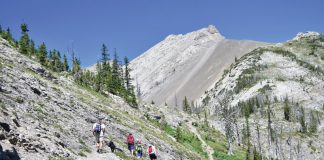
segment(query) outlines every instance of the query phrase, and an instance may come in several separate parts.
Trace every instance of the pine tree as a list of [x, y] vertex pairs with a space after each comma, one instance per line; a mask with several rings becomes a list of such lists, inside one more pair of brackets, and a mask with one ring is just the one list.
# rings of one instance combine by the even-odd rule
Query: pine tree
[[63, 70], [65, 71], [69, 71], [69, 67], [68, 62], [66, 55], [67, 54], [64, 54], [63, 59]]
[[186, 113], [190, 113], [191, 112], [189, 103], [187, 98], [186, 95], [183, 101], [183, 111], [188, 112]]
[[55, 50], [53, 52], [53, 63], [54, 69], [52, 69], [56, 72], [60, 72], [63, 71], [63, 65], [61, 59], [61, 55], [59, 51]]
[[129, 61], [127, 57], [125, 56], [124, 58], [125, 72], [124, 78], [127, 91], [129, 91], [133, 89], [133, 87], [131, 87], [131, 78], [130, 73], [131, 69], [129, 67]]
[[47, 54], [47, 52], [45, 43], [44, 42], [39, 46], [38, 53], [38, 58], [40, 62], [42, 65], [46, 65], [47, 59], [46, 60]]
[[112, 67], [112, 85], [111, 83], [112, 93], [114, 94], [118, 94], [120, 90], [121, 85], [120, 76], [120, 72], [118, 56], [116, 49], [115, 49], [113, 62]]
[[318, 122], [315, 116], [315, 115], [314, 111], [311, 111], [310, 115], [310, 119], [309, 132], [312, 133], [316, 133], [318, 129]]
[[196, 107], [195, 106], [194, 101], [191, 101], [191, 108], [193, 111], [191, 112], [196, 113], [197, 113]]
[[262, 160], [262, 156], [261, 155], [256, 149], [256, 147], [254, 147], [253, 152], [253, 160]]
[[[103, 44], [101, 50], [101, 54], [102, 56], [101, 60], [101, 64], [97, 64], [97, 65], [101, 65], [100, 70], [97, 70], [99, 75], [98, 80], [100, 80], [98, 84], [101, 84], [98, 86], [101, 86], [100, 89], [101, 90], [105, 88], [106, 89], [110, 92], [112, 92], [114, 87], [113, 87], [112, 83], [111, 66], [109, 62], [110, 59], [109, 58], [108, 50], [105, 44]], [[99, 89], [98, 87], [97, 89]]]
[[108, 52], [107, 48], [105, 44], [102, 44], [102, 50], [101, 48], [102, 54], [102, 59], [101, 59], [103, 67], [104, 70], [107, 71], [107, 67], [109, 67], [106, 65], [109, 65], [109, 56], [107, 52]]
[[81, 63], [80, 59], [76, 58], [74, 58], [73, 62], [72, 73], [74, 74], [78, 73], [81, 69]]
[[33, 56], [34, 55], [35, 55], [37, 51], [36, 50], [34, 41], [31, 39], [29, 43], [29, 55]]
[[250, 159], [251, 149], [251, 145], [250, 138], [251, 136], [249, 124], [249, 119], [248, 121], [249, 116], [245, 116], [246, 124], [246, 142], [247, 140], [246, 145], [247, 143], [246, 158], [247, 160]]
[[102, 81], [101, 78], [102, 80], [101, 75], [102, 69], [101, 65], [99, 61], [97, 61], [96, 67], [97, 73], [95, 79], [95, 89], [98, 93], [101, 89], [102, 85]]
[[21, 25], [21, 33], [22, 35], [19, 42], [19, 49], [20, 53], [24, 54], [28, 54], [29, 48], [29, 40], [28, 31], [29, 31], [27, 26], [28, 25], [24, 23], [22, 24]]
[[72, 70], [71, 71], [73, 75], [74, 75], [80, 71], [81, 69], [81, 65], [80, 67], [81, 63], [80, 59], [76, 58], [75, 55], [73, 48], [72, 50]]
[[180, 142], [182, 140], [181, 129], [179, 125], [178, 125], [176, 129], [176, 137], [175, 137], [177, 142]]
[[307, 132], [307, 128], [305, 118], [305, 112], [303, 107], [301, 107], [300, 110], [300, 117], [299, 121], [301, 126], [301, 131], [302, 133], [306, 133]]
[[291, 119], [290, 120], [290, 115], [291, 109], [289, 104], [288, 95], [285, 99], [284, 110], [284, 116], [285, 120], [290, 121]]
[[2, 38], [6, 40], [12, 45], [14, 45], [15, 42], [13, 38], [9, 27], [8, 27], [5, 32], [3, 29], [1, 36], [2, 34]]

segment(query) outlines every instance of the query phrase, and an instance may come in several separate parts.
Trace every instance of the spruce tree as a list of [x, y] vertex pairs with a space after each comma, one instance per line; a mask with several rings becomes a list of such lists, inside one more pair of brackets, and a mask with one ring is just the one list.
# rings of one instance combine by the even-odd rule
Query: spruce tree
[[176, 137], [175, 137], [177, 142], [180, 142], [182, 140], [181, 129], [179, 125], [178, 125], [176, 129]]
[[47, 52], [45, 43], [44, 42], [39, 46], [38, 53], [38, 58], [40, 62], [42, 65], [46, 65], [46, 60], [47, 62], [46, 56], [47, 58]]
[[29, 31], [27, 26], [28, 25], [24, 23], [22, 24], [21, 25], [21, 33], [22, 35], [19, 42], [19, 49], [20, 53], [24, 54], [28, 54], [29, 46], [29, 40], [28, 31]]
[[105, 71], [107, 69], [107, 65], [109, 65], [109, 57], [107, 52], [108, 52], [107, 48], [105, 44], [102, 44], [102, 50], [101, 48], [102, 54], [102, 60], [101, 58], [102, 62], [103, 68]]
[[251, 135], [250, 131], [249, 122], [248, 117], [249, 119], [249, 115], [247, 115], [245, 116], [246, 124], [246, 142], [247, 140], [246, 145], [247, 143], [246, 158], [247, 160], [250, 159], [251, 149], [251, 144], [250, 139]]
[[73, 75], [74, 75], [80, 71], [81, 69], [81, 63], [80, 59], [76, 58], [75, 55], [74, 51], [72, 49], [72, 70], [71, 71]]
[[34, 41], [31, 39], [29, 43], [29, 55], [33, 56], [34, 55], [36, 54], [36, 50]]
[[63, 65], [61, 59], [61, 55], [59, 51], [55, 50], [54, 50], [53, 54], [54, 70], [55, 72], [59, 72], [63, 71]]
[[284, 111], [284, 116], [285, 120], [290, 121], [291, 119], [290, 120], [291, 109], [289, 103], [288, 97], [285, 98]]
[[66, 54], [64, 54], [63, 59], [63, 70], [65, 71], [69, 71], [69, 67], [67, 58]]
[[183, 101], [183, 111], [188, 112], [186, 113], [190, 113], [191, 112], [189, 102], [186, 96], [185, 97]]
[[81, 63], [80, 59], [76, 58], [74, 58], [73, 63], [72, 69], [72, 73], [74, 74], [78, 73], [81, 69]]
[[113, 94], [117, 94], [119, 92], [121, 84], [120, 79], [120, 75], [119, 71], [120, 71], [119, 67], [119, 63], [117, 51], [115, 49], [114, 56], [112, 67], [112, 85], [111, 83], [112, 92]]
[[302, 133], [306, 133], [307, 132], [307, 128], [305, 118], [305, 112], [303, 107], [301, 107], [300, 110], [300, 116], [299, 120], [301, 127], [301, 131]]
[[127, 57], [125, 56], [124, 60], [125, 72], [124, 78], [125, 82], [125, 85], [128, 92], [129, 92], [134, 88], [132, 87], [131, 86], [131, 82], [130, 71], [131, 71], [129, 67], [129, 61]]
[[3, 39], [7, 40], [11, 45], [15, 45], [13, 44], [15, 43], [13, 38], [9, 27], [8, 27], [5, 32], [3, 29], [2, 34]]
[[[102, 78], [101, 77], [102, 67], [99, 61], [97, 61], [96, 68], [97, 73], [95, 79], [95, 89], [98, 93], [101, 89], [102, 85], [102, 80], [101, 80]], [[108, 90], [109, 92], [109, 89]]]
[[318, 121], [315, 116], [315, 112], [313, 111], [311, 111], [310, 115], [310, 119], [309, 132], [312, 133], [316, 133], [318, 129]]

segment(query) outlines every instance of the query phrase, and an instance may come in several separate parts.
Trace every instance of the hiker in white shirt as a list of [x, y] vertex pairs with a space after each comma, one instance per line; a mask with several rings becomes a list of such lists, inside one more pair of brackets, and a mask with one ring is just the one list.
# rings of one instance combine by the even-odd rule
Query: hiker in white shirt
[[156, 150], [155, 146], [152, 144], [150, 144], [147, 149], [147, 152], [149, 155], [150, 160], [156, 160], [157, 159]]
[[96, 144], [97, 148], [97, 152], [100, 153], [102, 152], [102, 149], [104, 137], [103, 138], [105, 131], [105, 125], [103, 123], [103, 118], [99, 118], [98, 120], [99, 121], [94, 124], [92, 129], [93, 133], [93, 134], [95, 137]]

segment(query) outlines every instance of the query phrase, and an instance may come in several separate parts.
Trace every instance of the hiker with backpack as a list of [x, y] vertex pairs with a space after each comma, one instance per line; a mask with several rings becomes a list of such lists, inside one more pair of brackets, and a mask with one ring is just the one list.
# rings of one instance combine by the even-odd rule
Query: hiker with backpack
[[149, 155], [150, 160], [156, 160], [157, 159], [156, 150], [155, 146], [151, 144], [150, 144], [147, 149], [147, 151]]
[[97, 148], [97, 152], [100, 153], [102, 152], [103, 140], [105, 138], [103, 138], [105, 131], [105, 125], [103, 123], [103, 118], [99, 118], [98, 121], [99, 122], [96, 122], [93, 126], [92, 130], [95, 137], [96, 144]]
[[133, 136], [132, 133], [129, 133], [129, 135], [127, 137], [128, 150], [130, 151], [131, 155], [134, 155], [134, 148], [135, 150], [134, 141], [135, 141]]
[[138, 158], [142, 158], [143, 152], [143, 146], [141, 142], [141, 140], [137, 140], [135, 147], [135, 151], [137, 159]]

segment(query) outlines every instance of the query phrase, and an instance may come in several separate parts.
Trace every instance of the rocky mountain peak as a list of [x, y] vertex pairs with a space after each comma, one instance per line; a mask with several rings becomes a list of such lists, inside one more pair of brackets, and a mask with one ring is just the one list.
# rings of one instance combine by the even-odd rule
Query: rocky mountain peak
[[209, 25], [207, 28], [208, 32], [212, 34], [219, 33], [218, 29], [213, 25]]
[[309, 37], [312, 38], [310, 37], [315, 37], [320, 35], [320, 33], [312, 31], [307, 31], [305, 32], [300, 32], [292, 39], [295, 40], [299, 40], [303, 38]]

